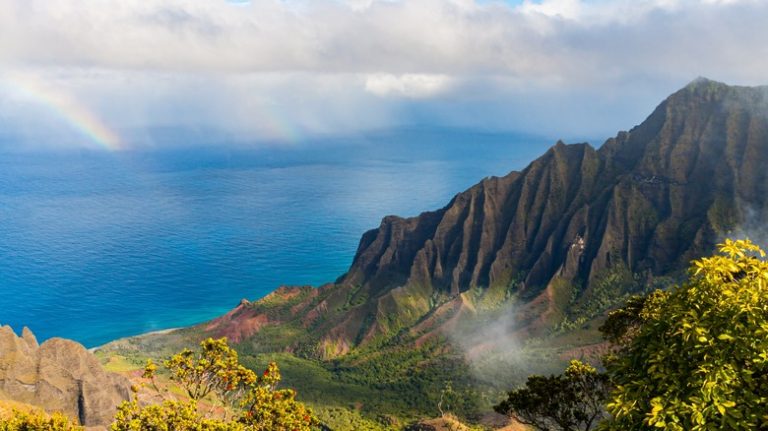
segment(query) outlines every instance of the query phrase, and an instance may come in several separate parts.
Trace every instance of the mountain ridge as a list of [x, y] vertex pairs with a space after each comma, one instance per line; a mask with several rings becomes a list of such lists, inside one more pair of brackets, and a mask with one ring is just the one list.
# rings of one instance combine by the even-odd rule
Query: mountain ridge
[[319, 286], [282, 286], [256, 302], [244, 300], [230, 312], [212, 321], [175, 331], [119, 340], [101, 348], [98, 355], [122, 354], [139, 362], [149, 356], [156, 359], [209, 337], [228, 337], [242, 355], [259, 364], [276, 359], [290, 366], [285, 375], [287, 380], [320, 405], [361, 403], [366, 413], [430, 414], [445, 381], [452, 381], [468, 403], [459, 408], [466, 413], [478, 412], [476, 389], [502, 391], [522, 382], [530, 373], [547, 374], [561, 369], [562, 362], [574, 357], [587, 358], [604, 350], [597, 329], [603, 316], [631, 295], [668, 287], [682, 279], [691, 259], [707, 255], [723, 237], [746, 233], [751, 225], [762, 229], [768, 214], [768, 130], [768, 87], [736, 87], [700, 78], [663, 100], [641, 124], [606, 141], [601, 147], [558, 142], [524, 169], [499, 177], [488, 177], [452, 198], [444, 207], [409, 218], [385, 216], [378, 227], [362, 234], [351, 268], [334, 282]]
[[[765, 110], [765, 88], [735, 87], [699, 78], [662, 102], [643, 123], [606, 141], [598, 150], [586, 143], [567, 145], [560, 141], [523, 170], [500, 177], [490, 177], [454, 197], [445, 207], [410, 218], [386, 216], [378, 227], [363, 234], [350, 270], [335, 283], [321, 288], [309, 303], [292, 305], [293, 314], [305, 313], [301, 325], [325, 336], [320, 342], [321, 357], [331, 357], [380, 337], [392, 336], [423, 321], [440, 301], [449, 301], [472, 289], [501, 290], [531, 299], [530, 304], [547, 303], [544, 309], [558, 308], [551, 300], [554, 280], [564, 280], [587, 295], [604, 272], [620, 266], [644, 281], [684, 270], [689, 260], [711, 250], [719, 236], [737, 227], [745, 202], [763, 209], [767, 175], [759, 168], [768, 158]], [[727, 196], [738, 191], [740, 203]], [[738, 160], [735, 155], [742, 153], [752, 156]]]

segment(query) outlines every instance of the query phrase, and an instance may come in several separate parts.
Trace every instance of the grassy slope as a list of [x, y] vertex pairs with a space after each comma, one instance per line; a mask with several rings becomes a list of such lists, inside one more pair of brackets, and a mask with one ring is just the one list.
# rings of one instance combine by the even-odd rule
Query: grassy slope
[[[487, 352], [468, 364], [462, 356], [445, 349], [445, 343], [438, 340], [416, 348], [412, 345], [386, 345], [368, 349], [358, 349], [340, 358], [326, 361], [299, 357], [288, 352], [272, 353], [254, 352], [246, 345], [238, 346], [242, 363], [253, 369], [262, 369], [270, 360], [279, 363], [283, 376], [283, 386], [297, 389], [300, 400], [313, 406], [321, 418], [335, 430], [372, 429], [388, 429], [383, 423], [393, 417], [401, 424], [438, 415], [437, 404], [444, 386], [449, 381], [456, 392], [455, 405], [451, 410], [460, 416], [473, 420], [501, 399], [503, 393], [532, 373], [551, 373], [560, 371], [568, 357], [583, 354], [574, 348], [596, 341], [596, 322], [592, 321], [578, 329], [531, 339], [516, 349], [516, 354]], [[149, 357], [159, 360], [193, 343], [203, 335], [194, 330], [186, 329], [177, 333], [165, 335], [160, 339], [145, 337], [125, 340], [95, 351], [107, 369], [124, 373], [140, 369]]]
[[[343, 417], [352, 424], [364, 420], [375, 424], [381, 415], [395, 416], [401, 423], [438, 415], [437, 405], [442, 391], [449, 381], [458, 398], [451, 410], [465, 418], [476, 418], [500, 400], [506, 391], [521, 383], [531, 374], [560, 373], [568, 359], [577, 358], [598, 361], [600, 352], [598, 328], [605, 311], [620, 304], [628, 292], [644, 290], [635, 276], [622, 268], [604, 273], [591, 291], [580, 292], [575, 285], [555, 285], [553, 292], [558, 311], [552, 315], [551, 327], [536, 335], [526, 334], [505, 341], [496, 330], [488, 331], [515, 312], [515, 297], [505, 290], [481, 289], [465, 293], [476, 312], [449, 333], [452, 344], [475, 343], [464, 351], [449, 346], [447, 340], [434, 338], [417, 342], [418, 335], [410, 335], [406, 330], [387, 340], [375, 340], [337, 358], [323, 359], [301, 350], [286, 352], [285, 347], [312, 337], [312, 332], [291, 321], [264, 327], [254, 335], [235, 346], [244, 365], [256, 370], [263, 369], [269, 361], [276, 361], [281, 368], [285, 386], [295, 388], [299, 394], [299, 399], [312, 405], [330, 421]], [[109, 370], [125, 372], [141, 367], [148, 357], [159, 361], [187, 347], [193, 347], [207, 335], [203, 325], [162, 334], [153, 334], [120, 340], [95, 351]], [[254, 304], [273, 318], [283, 317], [289, 308], [305, 298], [307, 293], [284, 300], [274, 295]]]

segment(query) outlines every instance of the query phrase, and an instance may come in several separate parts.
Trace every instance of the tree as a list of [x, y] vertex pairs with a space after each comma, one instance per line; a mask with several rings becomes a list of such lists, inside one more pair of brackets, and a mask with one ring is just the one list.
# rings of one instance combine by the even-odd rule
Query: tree
[[267, 368], [259, 379], [252, 384], [241, 402], [244, 412], [237, 421], [244, 424], [248, 430], [259, 431], [292, 431], [309, 430], [312, 426], [317, 424], [317, 420], [309, 409], [295, 400], [296, 392], [290, 389], [276, 389], [281, 377], [277, 364], [273, 363], [269, 364]]
[[561, 430], [565, 431], [590, 430], [604, 417], [605, 411], [603, 405], [608, 393], [608, 380], [606, 375], [598, 372], [594, 367], [576, 360], [572, 360], [563, 375], [541, 376], [532, 376], [528, 378], [525, 387], [509, 392], [508, 398], [493, 408], [499, 413], [507, 415], [524, 424], [532, 426], [541, 431]]
[[[201, 351], [196, 353], [186, 349], [164, 362], [172, 380], [179, 384], [189, 397], [189, 401], [165, 400], [160, 404], [140, 405], [137, 398], [122, 404], [111, 427], [112, 431], [174, 430], [219, 431], [307, 431], [319, 423], [312, 412], [301, 403], [295, 400], [296, 392], [290, 389], [278, 389], [281, 376], [277, 364], [271, 362], [260, 376], [241, 365], [236, 352], [228, 346], [225, 338], [216, 340], [208, 338], [201, 343]], [[236, 407], [235, 417], [229, 421], [207, 417], [198, 411], [198, 402], [206, 397], [226, 400]], [[143, 376], [151, 381], [152, 386], [159, 390], [155, 381], [156, 365], [148, 360]]]
[[669, 293], [661, 290], [656, 290], [644, 296], [639, 295], [635, 295], [629, 298], [624, 306], [616, 310], [610, 312], [606, 320], [599, 329], [606, 341], [610, 342], [616, 349], [620, 350], [627, 347], [637, 334], [644, 323], [648, 320], [656, 315], [662, 304], [666, 302], [669, 297]]
[[[193, 400], [201, 400], [213, 392], [224, 398], [239, 390], [254, 384], [257, 380], [255, 373], [240, 364], [237, 352], [228, 346], [226, 338], [215, 339], [209, 338], [200, 343], [200, 352], [196, 353], [186, 348], [163, 363], [171, 374], [171, 379], [179, 383], [186, 391], [188, 396]], [[145, 377], [151, 377], [156, 369], [152, 362], [148, 362], [145, 368]]]
[[768, 428], [768, 294], [768, 264], [765, 260], [765, 252], [748, 240], [738, 241], [726, 240], [720, 247], [717, 255], [693, 261], [689, 281], [674, 289], [661, 300], [644, 304], [638, 314], [640, 322], [623, 348], [607, 365], [615, 389], [607, 406], [613, 417], [604, 424], [606, 430], [637, 430], [655, 428], [674, 430], [711, 430], [716, 429], [749, 430]]

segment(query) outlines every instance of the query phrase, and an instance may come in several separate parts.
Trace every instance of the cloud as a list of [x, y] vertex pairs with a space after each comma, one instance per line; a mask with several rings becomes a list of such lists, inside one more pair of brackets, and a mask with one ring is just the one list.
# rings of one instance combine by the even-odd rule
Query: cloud
[[[191, 125], [224, 129], [233, 135], [269, 140], [277, 136], [304, 137], [390, 127], [417, 122], [525, 131], [562, 137], [579, 136], [605, 137], [639, 122], [664, 96], [699, 75], [739, 84], [763, 84], [768, 73], [768, 3], [750, 0], [525, 0], [518, 4], [504, 1], [443, 0], [267, 0], [233, 3], [229, 0], [125, 0], [120, 2], [48, 0], [0, 0], [0, 69], [27, 71], [50, 81], [96, 111], [117, 129], [150, 129], [158, 126]], [[35, 111], [35, 105], [22, 106], [12, 82], [4, 81], [0, 89], [0, 128], [8, 129], [37, 121], [13, 113]]]
[[[242, 6], [223, 0], [124, 0], [119, 3], [88, 0], [73, 2], [62, 0], [4, 0], [4, 12], [0, 17], [0, 63], [7, 65], [29, 65], [165, 71], [250, 73], [296, 71], [319, 73], [401, 74], [440, 74], [447, 75], [488, 74], [517, 76], [534, 81], [555, 75], [566, 81], [582, 60], [597, 61], [588, 70], [610, 67], [612, 58], [614, 68], [639, 54], [645, 70], [660, 69], [649, 49], [672, 62], [663, 66], [675, 71], [696, 66], [714, 68], [719, 55], [698, 56], [697, 45], [724, 48], [741, 57], [743, 51], [758, 49], [767, 37], [762, 25], [768, 8], [763, 2], [711, 0], [707, 2], [675, 0], [616, 1], [548, 0], [537, 2], [527, 0], [516, 7], [497, 2], [476, 3], [470, 0], [421, 0], [417, 1], [337, 0], [289, 1], [263, 0]], [[750, 58], [748, 65], [758, 65], [761, 73], [768, 67], [762, 59]], [[576, 74], [583, 81], [586, 74]]]
[[584, 4], [578, 0], [551, 0], [540, 2], [536, 2], [525, 0], [519, 9], [526, 14], [541, 14], [550, 17], [573, 19], [579, 18], [583, 14]]
[[375, 74], [367, 77], [365, 85], [366, 91], [382, 97], [393, 96], [402, 96], [410, 98], [425, 98], [437, 95], [447, 90], [451, 82], [451, 78], [445, 75], [413, 74], [405, 74], [397, 76], [390, 74]]

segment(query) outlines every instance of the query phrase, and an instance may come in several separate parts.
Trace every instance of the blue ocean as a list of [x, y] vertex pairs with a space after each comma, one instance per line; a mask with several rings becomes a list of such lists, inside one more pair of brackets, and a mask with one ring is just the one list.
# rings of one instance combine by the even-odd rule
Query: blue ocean
[[173, 149], [112, 152], [88, 151], [18, 150], [7, 144], [0, 149], [0, 182], [0, 324], [31, 328], [41, 340], [56, 336], [72, 338], [91, 348], [120, 337], [198, 323], [212, 318], [234, 307], [242, 298], [257, 299], [281, 285], [318, 285], [334, 280], [348, 269], [363, 231], [377, 227], [382, 217], [391, 214], [411, 216], [444, 206], [457, 193], [486, 177], [522, 168], [554, 142], [550, 139], [513, 135], [446, 130], [400, 130], [326, 142], [262, 148], [217, 144], [177, 145]]

